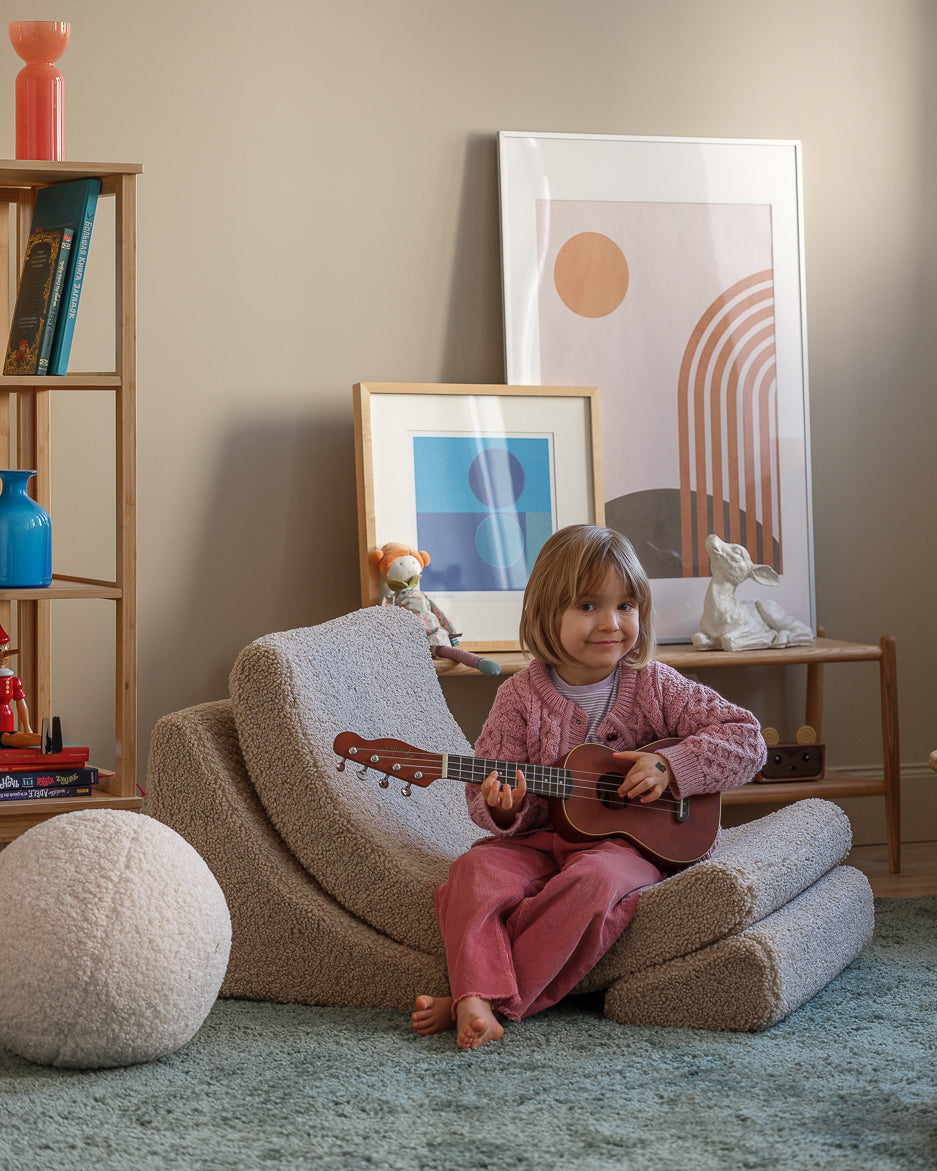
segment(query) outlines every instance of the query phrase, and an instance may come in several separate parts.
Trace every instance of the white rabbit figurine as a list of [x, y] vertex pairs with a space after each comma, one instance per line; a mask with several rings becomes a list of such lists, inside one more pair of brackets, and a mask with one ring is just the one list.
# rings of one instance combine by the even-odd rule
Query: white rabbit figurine
[[779, 584], [779, 576], [770, 566], [754, 564], [747, 549], [740, 545], [727, 543], [712, 533], [706, 538], [706, 548], [709, 554], [712, 578], [706, 593], [699, 631], [692, 636], [695, 649], [732, 651], [805, 645], [813, 640], [813, 632], [804, 623], [793, 617], [772, 601], [741, 601], [734, 596], [736, 588], [749, 578], [762, 585], [774, 586]]

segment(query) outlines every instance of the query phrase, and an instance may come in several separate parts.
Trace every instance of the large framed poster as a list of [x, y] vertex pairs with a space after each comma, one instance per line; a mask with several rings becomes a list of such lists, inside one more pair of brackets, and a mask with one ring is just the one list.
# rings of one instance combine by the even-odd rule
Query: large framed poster
[[[697, 630], [710, 571], [704, 542], [709, 532], [746, 547], [756, 563], [772, 566], [781, 582], [768, 596], [815, 630], [800, 146], [797, 142], [690, 139], [500, 132], [499, 149], [507, 381], [512, 383], [595, 384], [601, 393], [605, 522], [629, 536], [651, 579], [662, 642], [684, 642]], [[750, 583], [739, 588], [738, 597], [764, 597], [765, 590]]]
[[536, 555], [550, 534], [566, 525], [602, 523], [599, 404], [597, 388], [447, 384], [359, 383], [354, 388], [360, 572], [363, 605], [381, 602], [381, 582], [368, 554], [389, 542], [402, 542], [430, 553], [420, 584], [464, 635], [460, 646], [476, 652], [519, 649], [518, 630], [524, 591]]

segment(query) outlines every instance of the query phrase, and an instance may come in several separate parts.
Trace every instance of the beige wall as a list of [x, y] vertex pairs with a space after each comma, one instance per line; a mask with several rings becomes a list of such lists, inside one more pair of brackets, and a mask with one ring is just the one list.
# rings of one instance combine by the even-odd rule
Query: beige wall
[[[868, 642], [891, 630], [899, 636], [903, 738], [912, 838], [937, 814], [920, 766], [937, 740], [933, 701], [935, 436], [935, 91], [925, 52], [935, 37], [934, 6], [923, 0], [553, 0], [266, 0], [164, 0], [160, 3], [70, 0], [73, 41], [60, 64], [66, 81], [68, 158], [144, 163], [139, 189], [139, 403], [140, 731], [144, 753], [152, 724], [165, 712], [223, 695], [232, 660], [246, 642], [271, 630], [319, 622], [358, 605], [351, 390], [355, 380], [503, 381], [495, 135], [499, 129], [802, 140], [818, 614], [833, 636]], [[56, 554], [92, 555], [107, 527], [97, 519], [110, 468], [96, 434], [110, 426], [104, 403], [92, 405], [96, 426], [66, 403], [55, 490]], [[107, 740], [110, 685], [98, 664], [110, 638], [110, 612], [72, 603], [56, 611], [56, 702], [72, 735]], [[874, 762], [878, 748], [874, 668], [829, 669], [827, 743], [833, 764]], [[471, 734], [490, 696], [489, 684], [461, 684], [449, 694]], [[84, 365], [106, 344], [84, 307], [76, 354]], [[13, 155], [12, 90], [18, 61], [8, 46], [0, 82], [8, 98], [7, 155]], [[865, 832], [882, 837], [876, 809]], [[80, 544], [65, 534], [80, 522]]]

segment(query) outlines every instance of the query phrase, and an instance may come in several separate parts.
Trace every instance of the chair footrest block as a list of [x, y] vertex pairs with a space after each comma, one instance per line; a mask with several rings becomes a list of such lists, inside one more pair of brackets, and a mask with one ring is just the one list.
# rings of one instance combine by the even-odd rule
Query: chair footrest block
[[632, 923], [576, 990], [585, 992], [608, 986], [614, 980], [692, 953], [727, 936], [736, 934], [790, 902], [845, 859], [851, 847], [851, 828], [848, 818], [834, 802], [810, 797], [741, 826], [726, 830], [713, 856], [674, 875], [641, 894]]
[[868, 880], [860, 871], [848, 866], [836, 866], [793, 900], [746, 929], [690, 954], [615, 981], [606, 994], [605, 1015], [614, 1021], [636, 1025], [672, 1026], [716, 1030], [758, 1031], [775, 1024], [816, 994], [858, 956], [871, 937], [874, 925], [873, 896]]

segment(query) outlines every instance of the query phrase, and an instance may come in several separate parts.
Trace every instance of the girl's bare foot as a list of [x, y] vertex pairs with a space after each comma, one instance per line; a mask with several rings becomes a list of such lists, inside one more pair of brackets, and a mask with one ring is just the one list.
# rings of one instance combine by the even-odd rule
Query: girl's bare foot
[[415, 1031], [422, 1036], [430, 1035], [449, 1030], [454, 1029], [455, 1025], [452, 1015], [452, 997], [434, 997], [427, 995], [421, 995], [416, 998], [415, 1005], [415, 1011], [410, 1015]]
[[478, 997], [468, 996], [459, 1001], [457, 1007], [457, 1046], [462, 1049], [474, 1049], [491, 1040], [500, 1039], [505, 1031], [496, 1018], [489, 1002]]

